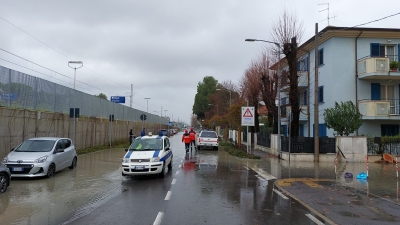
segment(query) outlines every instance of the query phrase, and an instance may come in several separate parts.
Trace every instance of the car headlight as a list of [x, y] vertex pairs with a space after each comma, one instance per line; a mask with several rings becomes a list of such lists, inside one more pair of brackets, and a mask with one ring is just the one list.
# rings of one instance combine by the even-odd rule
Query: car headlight
[[151, 157], [151, 162], [159, 162], [160, 161], [160, 157], [153, 157], [152, 159]]
[[34, 163], [42, 163], [46, 161], [48, 156], [44, 156], [39, 158], [35, 160], [34, 159]]
[[128, 158], [123, 158], [122, 161], [122, 163], [129, 163], [130, 159]]
[[6, 156], [2, 161], [3, 163], [7, 163], [8, 162], [8, 158]]

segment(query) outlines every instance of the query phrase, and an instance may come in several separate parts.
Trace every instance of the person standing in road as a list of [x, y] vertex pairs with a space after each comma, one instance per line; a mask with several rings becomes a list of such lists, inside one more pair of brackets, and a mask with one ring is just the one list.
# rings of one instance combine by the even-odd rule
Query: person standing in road
[[134, 130], [130, 129], [129, 134], [130, 146], [132, 144], [133, 138], [133, 131]]
[[186, 153], [190, 152], [189, 151], [189, 149], [191, 141], [188, 131], [189, 130], [185, 130], [184, 134], [182, 136], [182, 142], [184, 142], [185, 146]]
[[141, 130], [141, 135], [142, 137], [145, 136], [145, 128], [143, 128], [142, 132]]
[[196, 148], [195, 143], [196, 136], [196, 132], [195, 132], [193, 127], [191, 127], [190, 130], [189, 134], [191, 142], [190, 143], [190, 147], [191, 151]]

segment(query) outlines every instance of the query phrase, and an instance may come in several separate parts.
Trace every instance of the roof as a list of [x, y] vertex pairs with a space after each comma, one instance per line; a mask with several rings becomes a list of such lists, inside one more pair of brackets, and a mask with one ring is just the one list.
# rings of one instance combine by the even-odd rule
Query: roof
[[[368, 38], [366, 37], [373, 38], [400, 38], [400, 29], [392, 28], [378, 28], [356, 27], [342, 27], [328, 26], [318, 32], [319, 36], [318, 41], [318, 45], [328, 40], [333, 37], [340, 37], [355, 38], [359, 37]], [[306, 54], [310, 51], [315, 49], [315, 34], [305, 42], [298, 47], [298, 54], [297, 58], [301, 57], [301, 56]], [[286, 63], [285, 57], [280, 60], [282, 69]], [[278, 63], [274, 63], [269, 69], [275, 69]]]

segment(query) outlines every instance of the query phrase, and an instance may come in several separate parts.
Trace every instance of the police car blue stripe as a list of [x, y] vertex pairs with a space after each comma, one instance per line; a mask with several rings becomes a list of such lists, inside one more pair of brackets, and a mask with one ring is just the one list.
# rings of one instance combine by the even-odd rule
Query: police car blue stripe
[[160, 161], [164, 161], [169, 158], [172, 154], [171, 150], [169, 153], [160, 159]]
[[133, 152], [133, 150], [129, 150], [125, 157], [126, 158], [130, 158], [130, 157]]
[[156, 150], [155, 152], [154, 150], [153, 158], [156, 157], [158, 157], [160, 150]]

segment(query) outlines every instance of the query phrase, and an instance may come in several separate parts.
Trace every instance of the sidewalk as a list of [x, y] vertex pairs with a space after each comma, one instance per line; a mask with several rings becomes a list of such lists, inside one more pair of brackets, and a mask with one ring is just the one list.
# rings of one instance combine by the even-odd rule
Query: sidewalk
[[[370, 164], [370, 177], [366, 180], [356, 180], [356, 174], [365, 168], [363, 164], [357, 163], [347, 163], [338, 168], [336, 175], [336, 179], [316, 179], [312, 177], [296, 178], [287, 178], [283, 177], [275, 182], [274, 186], [306, 207], [318, 217], [322, 221], [328, 224], [400, 224], [400, 212], [398, 184], [396, 189], [396, 176], [393, 172], [393, 165], [388, 165]], [[251, 153], [261, 156], [261, 160], [275, 159], [276, 157], [260, 150], [255, 150]], [[345, 180], [344, 175], [345, 172], [351, 172], [354, 177], [351, 181]]]

